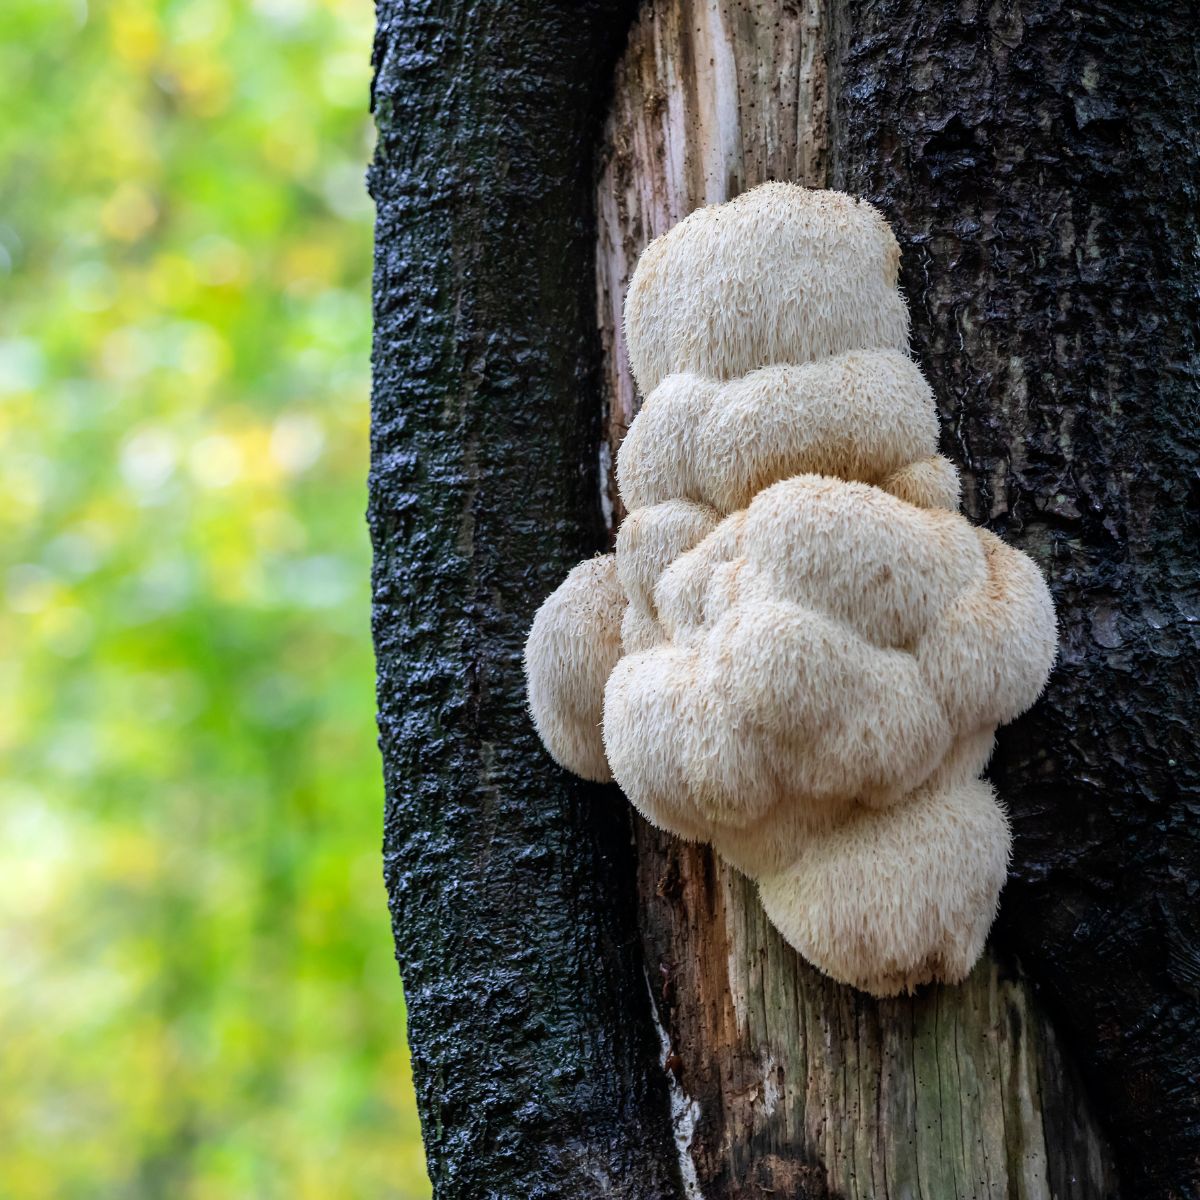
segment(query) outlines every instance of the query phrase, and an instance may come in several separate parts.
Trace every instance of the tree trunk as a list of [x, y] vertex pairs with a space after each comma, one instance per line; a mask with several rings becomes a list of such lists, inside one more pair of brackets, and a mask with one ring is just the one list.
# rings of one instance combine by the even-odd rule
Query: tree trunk
[[667, 1105], [637, 948], [627, 809], [619, 794], [570, 779], [547, 759], [528, 721], [521, 668], [523, 640], [538, 602], [598, 542], [596, 352], [592, 290], [591, 166], [595, 138], [628, 14], [619, 4], [389, 2], [380, 4], [374, 103], [380, 141], [370, 183], [378, 207], [370, 522], [375, 553], [373, 621], [379, 668], [379, 719], [387, 795], [385, 866], [398, 957], [405, 980], [414, 1073], [430, 1172], [439, 1197], [674, 1197], [678, 1170], [665, 1116]]
[[[370, 182], [379, 207], [371, 497], [381, 732], [388, 796], [386, 870], [431, 1174], [440, 1197], [1100, 1197], [1117, 1195], [1109, 1139], [1126, 1197], [1193, 1196], [1200, 1148], [1195, 1075], [1197, 1043], [1196, 854], [1185, 798], [1196, 782], [1186, 720], [1196, 692], [1186, 589], [1194, 583], [1184, 478], [1197, 459], [1184, 418], [1195, 321], [1195, 79], [1187, 14], [1128, 17], [1107, 9], [917, 6], [849, 0], [663, 0], [645, 5], [610, 83], [633, 14], [627, 4], [414, 3], [381, 2], [375, 104], [381, 140]], [[802, 963], [766, 923], [748, 882], [712, 858], [635, 822], [619, 792], [574, 782], [550, 766], [524, 714], [521, 645], [534, 609], [573, 563], [600, 545], [622, 515], [607, 473], [637, 404], [621, 345], [620, 302], [639, 249], [687, 212], [769, 178], [843, 187], [881, 204], [900, 236], [917, 353], [943, 406], [944, 450], [963, 470], [967, 512], [1037, 558], [1056, 589], [1064, 651], [1046, 699], [1002, 738], [991, 771], [1014, 816], [1017, 861], [1002, 906], [999, 944], [964, 985], [882, 1002], [833, 984]], [[590, 276], [595, 255], [603, 358], [598, 357]], [[593, 197], [591, 164], [602, 125], [601, 169]], [[1036, 999], [1015, 955], [1045, 989]]]

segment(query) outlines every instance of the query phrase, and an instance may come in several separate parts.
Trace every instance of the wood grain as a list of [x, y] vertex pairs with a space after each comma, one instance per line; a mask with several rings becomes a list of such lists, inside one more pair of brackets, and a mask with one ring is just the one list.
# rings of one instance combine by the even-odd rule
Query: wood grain
[[[883, 1002], [833, 983], [803, 962], [766, 921], [751, 883], [702, 847], [685, 845], [635, 818], [641, 937], [659, 1020], [687, 1191], [710, 1200], [757, 1197], [949, 1198], [1093, 1199], [1117, 1194], [1108, 1152], [1054, 1035], [1020, 972], [989, 953], [962, 987], [923, 989], [917, 996]], [[622, 338], [621, 305], [632, 270], [644, 246], [700, 204], [719, 202], [770, 178], [826, 186], [830, 151], [823, 0], [756, 3], [675, 0], [644, 5], [616, 74], [612, 109], [605, 128], [597, 195], [597, 309], [603, 344], [607, 436], [601, 450], [605, 511], [613, 531], [623, 516], [612, 471], [617, 449], [639, 406]]]
[[823, 187], [827, 171], [826, 73], [822, 45], [821, 0], [801, 0], [798, 4], [706, 3], [652, 4], [644, 7], [616, 73], [613, 106], [605, 126], [597, 207], [597, 286], [604, 366], [608, 435], [602, 462], [606, 479], [605, 512], [612, 508], [614, 529], [623, 513], [612, 476], [616, 450], [639, 404], [628, 363], [620, 314], [629, 279], [643, 247], [697, 207], [725, 200], [760, 182], [779, 178]]

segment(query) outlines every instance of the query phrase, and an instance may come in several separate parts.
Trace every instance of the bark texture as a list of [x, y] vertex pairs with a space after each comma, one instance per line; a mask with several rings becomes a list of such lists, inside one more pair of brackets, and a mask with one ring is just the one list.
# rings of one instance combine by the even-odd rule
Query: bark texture
[[375, 552], [374, 628], [379, 668], [379, 719], [387, 792], [385, 864], [398, 955], [406, 987], [413, 1063], [431, 1177], [438, 1197], [675, 1197], [679, 1173], [633, 919], [634, 884], [626, 807], [617, 793], [576, 782], [554, 767], [538, 743], [525, 710], [521, 648], [535, 608], [570, 566], [600, 543], [595, 456], [599, 427], [593, 299], [592, 164], [611, 68], [630, 15], [621, 3], [429, 2], [380, 3], [374, 102], [380, 142], [369, 182], [378, 207], [370, 524]]
[[914, 345], [943, 407], [944, 449], [963, 468], [966, 511], [1038, 559], [1054, 590], [1061, 623], [1061, 657], [1041, 704], [1002, 734], [991, 773], [1010, 805], [1016, 839], [1014, 869], [1002, 901], [1000, 940], [1018, 951], [1040, 988], [1114, 1140], [1124, 1195], [1141, 1199], [1200, 1195], [1200, 770], [1197, 747], [1197, 389], [1200, 72], [1197, 68], [1198, 11], [1194, 3], [903, 3], [898, 0], [832, 0], [833, 182], [877, 202], [894, 224], [903, 249], [903, 283], [913, 303]]
[[[641, 928], [662, 1025], [669, 1039], [675, 1117], [699, 1193], [709, 1199], [758, 1196], [888, 1198], [1013, 1197], [1105, 1197], [1116, 1193], [1106, 1145], [1050, 1026], [1020, 971], [990, 955], [962, 987], [925, 989], [915, 998], [882, 1002], [833, 983], [805, 964], [765, 920], [752, 884], [703, 848], [685, 845], [636, 819]], [[830, 157], [839, 153], [827, 121], [826, 11], [819, 0], [805, 4], [662, 0], [644, 6], [618, 70], [612, 111], [606, 126], [598, 193], [598, 310], [604, 345], [609, 467], [638, 405], [622, 339], [621, 308], [629, 277], [644, 245], [693, 210], [775, 177], [826, 187]], [[607, 508], [618, 522], [621, 508], [610, 477]]]

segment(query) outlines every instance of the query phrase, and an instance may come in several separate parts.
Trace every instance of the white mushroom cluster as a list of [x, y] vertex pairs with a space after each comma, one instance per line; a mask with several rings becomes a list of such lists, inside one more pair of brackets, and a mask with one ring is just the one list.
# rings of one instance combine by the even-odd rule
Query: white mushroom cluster
[[965, 976], [980, 954], [1007, 870], [1010, 839], [1006, 816], [981, 775], [997, 728], [1032, 704], [1046, 682], [1056, 645], [1054, 608], [1041, 574], [1028, 558], [958, 515], [958, 475], [938, 452], [934, 396], [908, 352], [908, 314], [897, 287], [898, 247], [886, 223], [872, 206], [840, 193], [769, 183], [729, 203], [696, 211], [645, 250], [630, 285], [625, 316], [631, 364], [645, 401], [619, 452], [618, 483], [627, 512], [614, 554], [580, 564], [538, 611], [525, 649], [529, 702], [540, 735], [557, 762], [590, 780], [614, 779], [649, 821], [686, 839], [704, 841], [756, 881], [770, 920], [801, 954], [836, 979], [882, 996]]

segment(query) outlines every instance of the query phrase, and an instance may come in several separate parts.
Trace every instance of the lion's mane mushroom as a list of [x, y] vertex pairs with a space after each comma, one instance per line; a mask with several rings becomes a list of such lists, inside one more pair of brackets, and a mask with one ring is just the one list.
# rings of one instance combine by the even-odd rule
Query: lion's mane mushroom
[[698, 210], [648, 247], [637, 266], [626, 302], [627, 340], [635, 378], [646, 399], [619, 452], [618, 482], [627, 513], [614, 554], [580, 564], [537, 613], [525, 650], [529, 703], [539, 732], [556, 762], [590, 779], [614, 778], [649, 821], [685, 838], [704, 841], [758, 882], [764, 909], [786, 939], [828, 975], [881, 996], [966, 975], [981, 951], [1005, 876], [1010, 846], [1007, 819], [981, 774], [997, 727], [1030, 706], [1043, 687], [1055, 654], [1055, 614], [1045, 582], [1030, 559], [959, 516], [957, 473], [936, 451], [938, 425], [932, 393], [907, 351], [908, 317], [897, 287], [898, 246], [874, 208], [840, 193], [769, 183], [723, 205]]

